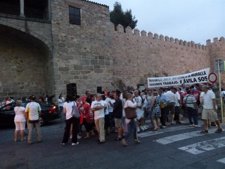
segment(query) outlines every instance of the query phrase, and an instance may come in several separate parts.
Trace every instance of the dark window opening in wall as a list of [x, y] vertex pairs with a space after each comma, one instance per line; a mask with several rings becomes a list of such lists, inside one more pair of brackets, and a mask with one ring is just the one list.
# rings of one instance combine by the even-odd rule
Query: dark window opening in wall
[[30, 18], [44, 19], [48, 19], [48, 0], [24, 0], [24, 5], [25, 17]]
[[80, 8], [76, 8], [76, 7], [69, 6], [69, 20], [70, 24], [81, 25], [81, 19], [80, 12]]
[[19, 15], [20, 13], [20, 0], [0, 0], [0, 13], [14, 15]]

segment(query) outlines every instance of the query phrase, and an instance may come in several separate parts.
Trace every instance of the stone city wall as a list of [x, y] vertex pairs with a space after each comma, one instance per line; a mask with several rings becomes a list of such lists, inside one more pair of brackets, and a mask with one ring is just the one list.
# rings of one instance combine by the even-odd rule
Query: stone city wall
[[[209, 40], [207, 40], [207, 44], [209, 51], [210, 58], [209, 58], [210, 60], [210, 64], [212, 72], [213, 71], [215, 71], [215, 61], [219, 59], [223, 60], [224, 62], [225, 60], [225, 41], [224, 37], [220, 37], [222, 38], [214, 38], [213, 41]], [[225, 73], [223, 72], [222, 71], [221, 76], [222, 87], [225, 88]]]
[[124, 34], [122, 26], [118, 26], [118, 31], [113, 31], [113, 36], [112, 48], [114, 52], [113, 55], [115, 63], [114, 64], [114, 73], [115, 77], [123, 80], [126, 85], [137, 87], [135, 86], [140, 83], [145, 85], [147, 82], [147, 77], [162, 76], [174, 75], [186, 73], [198, 70], [204, 68], [209, 67], [210, 65], [209, 55], [207, 46], [172, 38], [171, 37], [155, 34], [150, 33], [152, 32], [147, 33], [144, 31], [134, 30], [133, 32], [129, 27]]

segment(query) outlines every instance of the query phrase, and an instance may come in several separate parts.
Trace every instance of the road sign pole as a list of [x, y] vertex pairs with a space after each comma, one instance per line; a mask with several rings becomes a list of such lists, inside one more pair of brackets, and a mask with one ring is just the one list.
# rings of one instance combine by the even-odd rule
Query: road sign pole
[[219, 90], [220, 104], [221, 116], [222, 124], [224, 122], [224, 118], [223, 105], [223, 101], [221, 93], [221, 77], [220, 64], [220, 60], [218, 60], [217, 62], [218, 70], [218, 74], [219, 86]]

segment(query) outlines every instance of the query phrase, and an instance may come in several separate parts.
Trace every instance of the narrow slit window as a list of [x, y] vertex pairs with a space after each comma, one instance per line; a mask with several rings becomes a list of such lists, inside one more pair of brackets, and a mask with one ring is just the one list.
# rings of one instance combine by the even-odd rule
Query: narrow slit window
[[69, 20], [70, 24], [81, 25], [81, 21], [80, 8], [76, 8], [76, 7], [69, 6]]

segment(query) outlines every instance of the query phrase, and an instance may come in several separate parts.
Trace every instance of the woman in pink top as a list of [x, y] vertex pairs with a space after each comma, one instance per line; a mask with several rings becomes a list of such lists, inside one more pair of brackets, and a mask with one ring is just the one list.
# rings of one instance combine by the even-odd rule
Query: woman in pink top
[[25, 114], [25, 108], [21, 106], [22, 102], [21, 100], [17, 100], [16, 105], [15, 109], [14, 107], [15, 116], [14, 118], [15, 128], [14, 141], [17, 142], [18, 138], [18, 136], [20, 136], [20, 140], [23, 141], [24, 139], [25, 121], [26, 123]]

